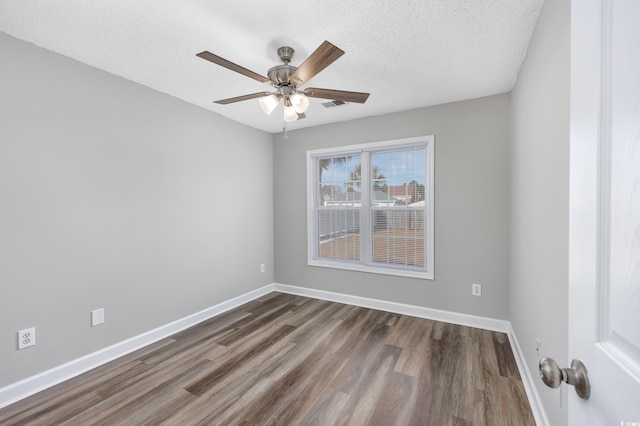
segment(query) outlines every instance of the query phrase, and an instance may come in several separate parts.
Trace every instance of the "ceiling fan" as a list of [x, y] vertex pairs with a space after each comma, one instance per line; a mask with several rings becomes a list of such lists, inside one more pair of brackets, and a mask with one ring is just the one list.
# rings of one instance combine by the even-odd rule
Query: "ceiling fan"
[[282, 99], [284, 104], [284, 121], [290, 122], [304, 117], [309, 104], [307, 97], [329, 99], [337, 101], [363, 103], [368, 99], [370, 93], [354, 92], [330, 89], [314, 88], [299, 88], [345, 53], [345, 52], [326, 40], [298, 67], [292, 66], [290, 62], [294, 55], [294, 49], [286, 46], [278, 48], [277, 52], [283, 64], [272, 67], [268, 71], [268, 77], [263, 76], [207, 51], [200, 52], [197, 56], [233, 71], [274, 87], [276, 92], [265, 91], [216, 101], [214, 102], [224, 105], [247, 100], [259, 98], [259, 104], [265, 113], [270, 114]]

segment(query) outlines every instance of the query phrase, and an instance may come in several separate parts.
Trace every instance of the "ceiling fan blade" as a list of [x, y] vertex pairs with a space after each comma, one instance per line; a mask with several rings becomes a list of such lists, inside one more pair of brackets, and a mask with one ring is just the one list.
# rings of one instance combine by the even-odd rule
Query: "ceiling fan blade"
[[328, 99], [348, 102], [359, 103], [365, 103], [368, 98], [370, 94], [368, 93], [358, 92], [344, 91], [331, 89], [313, 88], [308, 88], [304, 90], [304, 94], [309, 97]]
[[296, 70], [291, 77], [290, 81], [294, 83], [297, 86], [304, 84], [336, 60], [345, 53], [345, 52], [327, 41], [324, 41]]
[[271, 80], [268, 78], [245, 68], [225, 59], [218, 56], [208, 51], [204, 51], [196, 55], [197, 56], [204, 59], [226, 68], [246, 76], [263, 83], [272, 84]]
[[227, 104], [253, 99], [262, 97], [267, 96], [271, 94], [270, 92], [260, 92], [251, 94], [220, 100], [214, 101], [214, 103], [226, 105]]

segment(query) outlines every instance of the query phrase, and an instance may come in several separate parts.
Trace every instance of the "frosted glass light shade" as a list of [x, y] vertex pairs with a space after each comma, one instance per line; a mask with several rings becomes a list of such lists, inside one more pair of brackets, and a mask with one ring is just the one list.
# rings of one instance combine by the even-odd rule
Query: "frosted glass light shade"
[[294, 93], [290, 98], [292, 104], [296, 112], [300, 114], [306, 112], [309, 106], [309, 101], [307, 97], [299, 93]]
[[288, 122], [292, 122], [297, 120], [298, 118], [298, 114], [295, 110], [293, 106], [285, 106], [284, 109], [284, 121]]
[[268, 95], [270, 96], [263, 97], [259, 99], [259, 104], [263, 111], [267, 114], [271, 114], [271, 113], [275, 108], [278, 104], [278, 98], [274, 95]]

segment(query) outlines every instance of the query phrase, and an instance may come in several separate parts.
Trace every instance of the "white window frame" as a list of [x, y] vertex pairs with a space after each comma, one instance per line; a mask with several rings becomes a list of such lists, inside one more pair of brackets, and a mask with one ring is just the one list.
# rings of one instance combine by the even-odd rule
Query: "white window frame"
[[[434, 135], [427, 135], [418, 137], [345, 146], [333, 148], [327, 148], [307, 151], [307, 241], [308, 265], [380, 274], [434, 280], [434, 274]], [[426, 267], [422, 269], [390, 265], [368, 264], [363, 261], [353, 261], [331, 260], [317, 257], [318, 235], [316, 228], [316, 215], [318, 211], [316, 204], [317, 190], [316, 179], [319, 175], [317, 158], [354, 154], [360, 154], [388, 149], [398, 149], [404, 146], [423, 146], [425, 150], [425, 166], [426, 170], [425, 185], [425, 237]], [[369, 222], [371, 207], [361, 207], [360, 212], [361, 228], [365, 228]], [[367, 174], [368, 167], [362, 160], [362, 175]], [[362, 206], [368, 203], [363, 195]]]

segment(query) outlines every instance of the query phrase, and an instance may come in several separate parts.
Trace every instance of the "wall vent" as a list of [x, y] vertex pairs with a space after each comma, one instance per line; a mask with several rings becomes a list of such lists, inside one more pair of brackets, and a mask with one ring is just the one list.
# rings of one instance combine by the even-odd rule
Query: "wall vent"
[[322, 103], [323, 106], [327, 108], [331, 108], [348, 104], [348, 102], [338, 100], [335, 100], [331, 101]]

